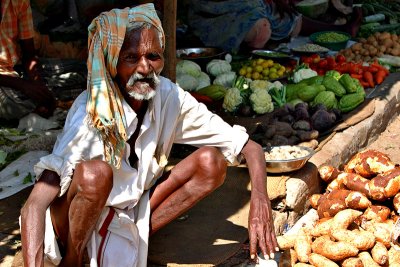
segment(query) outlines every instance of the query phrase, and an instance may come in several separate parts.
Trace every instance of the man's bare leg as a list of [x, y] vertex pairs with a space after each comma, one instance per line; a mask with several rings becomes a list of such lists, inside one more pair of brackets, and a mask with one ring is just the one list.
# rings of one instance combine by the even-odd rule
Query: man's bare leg
[[71, 184], [66, 194], [62, 197], [57, 199], [51, 206], [51, 215], [54, 228], [65, 250], [60, 266], [82, 266], [84, 253], [87, 243], [105, 204], [113, 185], [113, 177], [111, 168], [106, 162], [95, 160], [80, 163], [76, 167]]
[[177, 164], [167, 175], [161, 183], [157, 185], [150, 198], [150, 204], [152, 213], [151, 218], [151, 227], [150, 232], [151, 234], [158, 230], [191, 208], [199, 201], [223, 184], [226, 174], [226, 162], [224, 157], [218, 149], [211, 147], [202, 147]]

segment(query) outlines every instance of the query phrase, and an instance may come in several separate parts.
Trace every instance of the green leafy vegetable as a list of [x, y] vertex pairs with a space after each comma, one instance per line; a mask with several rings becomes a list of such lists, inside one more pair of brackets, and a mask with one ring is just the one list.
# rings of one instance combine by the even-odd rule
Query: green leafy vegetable
[[23, 180], [23, 184], [33, 183], [31, 182], [33, 182], [33, 178], [31, 174], [32, 173], [28, 173], [24, 178]]

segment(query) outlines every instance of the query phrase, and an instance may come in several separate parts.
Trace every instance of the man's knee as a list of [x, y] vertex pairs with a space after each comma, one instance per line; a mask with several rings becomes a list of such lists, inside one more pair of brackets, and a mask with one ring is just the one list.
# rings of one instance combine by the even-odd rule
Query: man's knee
[[83, 192], [88, 197], [102, 197], [100, 196], [108, 197], [113, 185], [113, 174], [112, 169], [109, 164], [103, 161], [99, 160], [92, 160], [88, 161], [85, 161], [78, 164], [76, 166], [73, 179], [76, 179], [77, 185], [78, 186], [77, 190]]
[[201, 168], [207, 173], [206, 178], [208, 178], [208, 182], [211, 187], [215, 188], [221, 185], [224, 181], [226, 174], [226, 170], [227, 164], [225, 159], [223, 155], [217, 148], [213, 147], [203, 147], [199, 149], [199, 155], [198, 162]]

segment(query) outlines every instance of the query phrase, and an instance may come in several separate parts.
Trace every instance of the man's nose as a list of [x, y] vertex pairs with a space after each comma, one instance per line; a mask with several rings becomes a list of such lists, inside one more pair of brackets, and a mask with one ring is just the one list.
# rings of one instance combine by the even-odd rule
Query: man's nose
[[141, 57], [138, 62], [137, 67], [137, 72], [141, 74], [146, 75], [150, 72], [151, 67], [150, 63], [148, 59], [144, 57]]

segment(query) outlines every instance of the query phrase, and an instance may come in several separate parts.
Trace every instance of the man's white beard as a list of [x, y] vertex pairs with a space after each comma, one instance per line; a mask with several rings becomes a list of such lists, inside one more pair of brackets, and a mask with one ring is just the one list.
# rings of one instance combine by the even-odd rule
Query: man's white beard
[[[129, 79], [126, 85], [127, 92], [129, 96], [137, 100], [149, 100], [153, 98], [156, 94], [156, 87], [159, 85], [160, 81], [159, 77], [153, 72], [146, 76], [146, 77], [140, 74], [136, 73], [133, 74]], [[133, 87], [134, 84], [139, 81], [140, 82], [139, 87], [139, 91], [131, 90], [128, 89], [132, 87]], [[150, 83], [143, 81], [143, 79], [151, 79]]]

